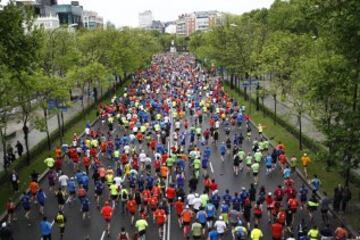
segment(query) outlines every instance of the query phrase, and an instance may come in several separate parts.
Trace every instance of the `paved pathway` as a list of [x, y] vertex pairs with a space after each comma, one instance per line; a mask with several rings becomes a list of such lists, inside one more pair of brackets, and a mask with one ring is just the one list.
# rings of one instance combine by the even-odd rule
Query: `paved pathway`
[[[7, 143], [14, 147], [14, 151], [16, 150], [15, 145], [18, 139], [24, 147], [24, 154], [26, 154], [24, 135], [22, 130], [23, 122], [18, 119], [13, 119], [9, 124], [7, 132], [10, 133], [16, 131], [16, 136], [10, 139], [9, 139]], [[46, 138], [46, 132], [41, 132], [30, 125], [29, 142], [29, 147], [30, 149], [37, 145], [41, 141]], [[65, 123], [82, 111], [81, 100], [77, 100], [76, 102], [73, 102], [73, 104], [67, 111], [63, 113]], [[48, 123], [50, 134], [58, 128], [58, 122], [56, 114], [52, 114], [48, 119]], [[0, 171], [4, 170], [3, 165], [3, 147], [0, 143]], [[84, 100], [84, 104], [85, 108], [90, 105], [93, 101], [93, 97], [85, 96]], [[32, 117], [36, 115], [42, 117], [43, 114], [41, 109], [37, 109], [32, 113]], [[15, 154], [17, 158], [19, 154]]]

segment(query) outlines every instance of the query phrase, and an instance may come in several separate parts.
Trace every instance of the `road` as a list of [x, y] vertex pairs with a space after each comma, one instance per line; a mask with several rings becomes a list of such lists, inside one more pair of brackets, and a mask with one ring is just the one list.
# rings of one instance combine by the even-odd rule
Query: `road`
[[[97, 240], [107, 239], [105, 235], [105, 224], [95, 204], [93, 192], [94, 184], [90, 181], [89, 193], [91, 202], [90, 211], [90, 219], [82, 220], [80, 210], [80, 205], [78, 201], [66, 205], [64, 212], [68, 220], [66, 224], [65, 235], [64, 239], [74, 239], [78, 240], [87, 239]], [[212, 151], [210, 160], [209, 173], [211, 178], [215, 178], [222, 196], [226, 188], [232, 193], [240, 191], [243, 186], [248, 189], [254, 178], [249, 174], [242, 173], [238, 176], [234, 175], [232, 170], [233, 164], [231, 155], [227, 155], [224, 164], [220, 159], [218, 148], [214, 143], [209, 143]], [[36, 211], [37, 206], [33, 204], [31, 215], [32, 226], [27, 226], [27, 222], [24, 217], [24, 212], [21, 206], [17, 208], [15, 214], [18, 219], [10, 225], [14, 232], [15, 239], [40, 239], [39, 223], [42, 216]], [[116, 239], [121, 227], [125, 227], [127, 231], [133, 235], [135, 229], [127, 213], [122, 213], [120, 207], [116, 207], [111, 224], [111, 230], [110, 239]], [[273, 192], [276, 186], [283, 183], [283, 179], [282, 175], [278, 169], [269, 176], [265, 174], [265, 168], [263, 165], [260, 169], [258, 186], [264, 185], [267, 192]], [[183, 239], [182, 231], [179, 226], [174, 211], [170, 210], [171, 214], [165, 227], [166, 230], [165, 239]], [[45, 208], [45, 213], [51, 221], [57, 212], [57, 202], [54, 193], [49, 191], [46, 178], [41, 184], [41, 188], [45, 190], [47, 197]], [[260, 226], [264, 233], [264, 239], [271, 239], [271, 232], [267, 217], [264, 210], [263, 218], [261, 219]], [[159, 239], [157, 228], [151, 217], [148, 218], [150, 226], [146, 235], [146, 239]], [[303, 217], [308, 222], [309, 218], [305, 211], [298, 211], [295, 220], [295, 227]], [[113, 135], [120, 135], [124, 134], [124, 128], [115, 122]], [[137, 142], [135, 145], [137, 150], [144, 149], [149, 156], [153, 157], [152, 153], [144, 143], [140, 144]], [[246, 137], [246, 129], [243, 123], [243, 127], [231, 127], [231, 134], [242, 132]], [[99, 121], [91, 128], [96, 130], [107, 131], [107, 126]], [[252, 148], [252, 141], [245, 140], [242, 146], [246, 152], [250, 152]], [[68, 176], [72, 176], [72, 166], [68, 164], [64, 164], [63, 169]], [[59, 239], [59, 232], [56, 223], [53, 229], [53, 239]], [[186, 180], [190, 178], [192, 171], [189, 167], [185, 167], [185, 172]], [[220, 128], [219, 136], [221, 141], [225, 141], [226, 136], [224, 130]], [[303, 183], [299, 177], [294, 176], [297, 190]], [[194, 117], [188, 113], [185, 117], [189, 120], [190, 126], [194, 125]], [[315, 215], [315, 222], [322, 226], [319, 210]], [[208, 128], [208, 117], [206, 116], [201, 127], [203, 130]], [[109, 160], [102, 158], [101, 160], [105, 167], [112, 164]], [[197, 192], [201, 194], [203, 190], [203, 184], [199, 183]], [[252, 134], [253, 138], [257, 137], [257, 130], [252, 128]], [[232, 239], [229, 231], [222, 239]], [[170, 146], [174, 144], [173, 139], [167, 138], [167, 142]], [[197, 141], [198, 147], [203, 150], [203, 146]], [[173, 80], [172, 87], [176, 87], [177, 83]], [[333, 227], [338, 223], [332, 222]], [[199, 91], [194, 95], [199, 96]], [[169, 121], [173, 123], [172, 117]], [[169, 181], [174, 178], [170, 176]], [[189, 139], [186, 145], [188, 148]], [[269, 148], [269, 153], [273, 150]], [[181, 131], [184, 131], [183, 125]], [[172, 127], [170, 132], [174, 131]], [[251, 226], [253, 227], [253, 218]], [[106, 191], [105, 196], [109, 193]]]

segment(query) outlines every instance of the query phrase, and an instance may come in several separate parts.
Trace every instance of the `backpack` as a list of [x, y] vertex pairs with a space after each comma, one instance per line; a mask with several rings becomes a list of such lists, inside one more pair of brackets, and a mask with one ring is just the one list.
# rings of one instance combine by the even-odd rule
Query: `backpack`
[[127, 200], [128, 196], [126, 191], [123, 191], [122, 194], [122, 200]]
[[237, 238], [238, 239], [240, 240], [245, 239], [245, 235], [246, 235], [244, 230], [243, 227], [239, 227], [236, 232], [236, 236]]

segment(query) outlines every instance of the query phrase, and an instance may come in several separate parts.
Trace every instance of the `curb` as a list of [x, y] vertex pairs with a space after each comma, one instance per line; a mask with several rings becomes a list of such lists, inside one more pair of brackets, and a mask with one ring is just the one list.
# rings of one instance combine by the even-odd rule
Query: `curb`
[[[42, 182], [48, 173], [49, 171], [49, 169], [46, 169], [45, 171], [40, 174], [38, 181], [39, 183]], [[7, 212], [5, 210], [0, 216], [0, 222], [4, 222], [5, 221], [7, 216]], [[16, 200], [15, 202], [16, 208], [19, 206], [21, 199], [21, 194]], [[93, 127], [99, 120], [98, 116], [92, 123], [91, 121], [91, 126]], [[84, 131], [79, 135], [79, 139], [80, 138], [84, 137], [85, 133], [85, 131]], [[26, 190], [27, 194], [30, 191], [28, 187]]]
[[[351, 226], [347, 223], [333, 210], [332, 206], [330, 206], [329, 211], [331, 215], [335, 217], [337, 221], [344, 225], [347, 230], [354, 236], [358, 235], [357, 234], [357, 231]], [[312, 187], [308, 182], [306, 178], [302, 173], [298, 167], [296, 167], [296, 173], [309, 189], [312, 189]], [[263, 137], [269, 141], [270, 147], [271, 145], [274, 149], [275, 148], [273, 144], [271, 142], [270, 138], [268, 138], [263, 132]], [[322, 199], [324, 195], [317, 191], [316, 194], [316, 196], [320, 199]], [[255, 124], [256, 123], [251, 120], [250, 121], [251, 124], [257, 131], [258, 129]]]

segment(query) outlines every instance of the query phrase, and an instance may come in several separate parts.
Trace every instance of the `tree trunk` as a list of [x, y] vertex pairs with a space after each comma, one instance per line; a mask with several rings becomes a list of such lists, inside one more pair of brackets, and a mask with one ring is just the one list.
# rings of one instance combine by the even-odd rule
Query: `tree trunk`
[[64, 137], [65, 133], [65, 127], [64, 118], [63, 111], [60, 111], [61, 123], [61, 128], [62, 134]]
[[8, 169], [5, 167], [6, 151], [6, 142], [7, 144], [6, 135], [6, 122], [4, 128], [0, 128], [1, 142], [2, 142], [3, 150], [3, 157], [4, 163], [3, 163], [5, 171], [6, 170]]
[[299, 149], [302, 150], [303, 150], [302, 137], [302, 114], [301, 110], [298, 114], [299, 130]]
[[47, 137], [48, 149], [49, 150], [51, 150], [51, 142], [50, 135], [48, 127], [48, 115], [47, 110], [48, 109], [44, 108], [43, 109], [45, 124], [45, 129]]
[[84, 104], [85, 86], [83, 86], [82, 89], [82, 97], [81, 101], [82, 113], [86, 112], [85, 111]]
[[[354, 122], [351, 122], [351, 126], [349, 140], [348, 144], [349, 148], [348, 153], [346, 166], [345, 186], [349, 187], [351, 168], [353, 167], [352, 164], [352, 145], [354, 142]], [[352, 112], [356, 114], [357, 107], [358, 89], [358, 83], [355, 83], [355, 85], [353, 89], [354, 90], [353, 94], [352, 105]]]
[[261, 97], [261, 100], [263, 109], [262, 110], [264, 118], [265, 116], [265, 108], [264, 101], [264, 97]]
[[277, 95], [275, 94], [273, 95], [274, 103], [274, 124], [277, 125]]
[[25, 143], [26, 153], [26, 159], [27, 165], [30, 165], [30, 158], [29, 143], [28, 139], [29, 129], [27, 125], [27, 118], [28, 118], [26, 115], [25, 120], [23, 126], [24, 139]]
[[60, 115], [58, 111], [57, 113], [57, 120], [58, 122], [59, 134], [60, 143], [62, 146], [63, 142], [63, 136], [61, 123], [60, 119]]

